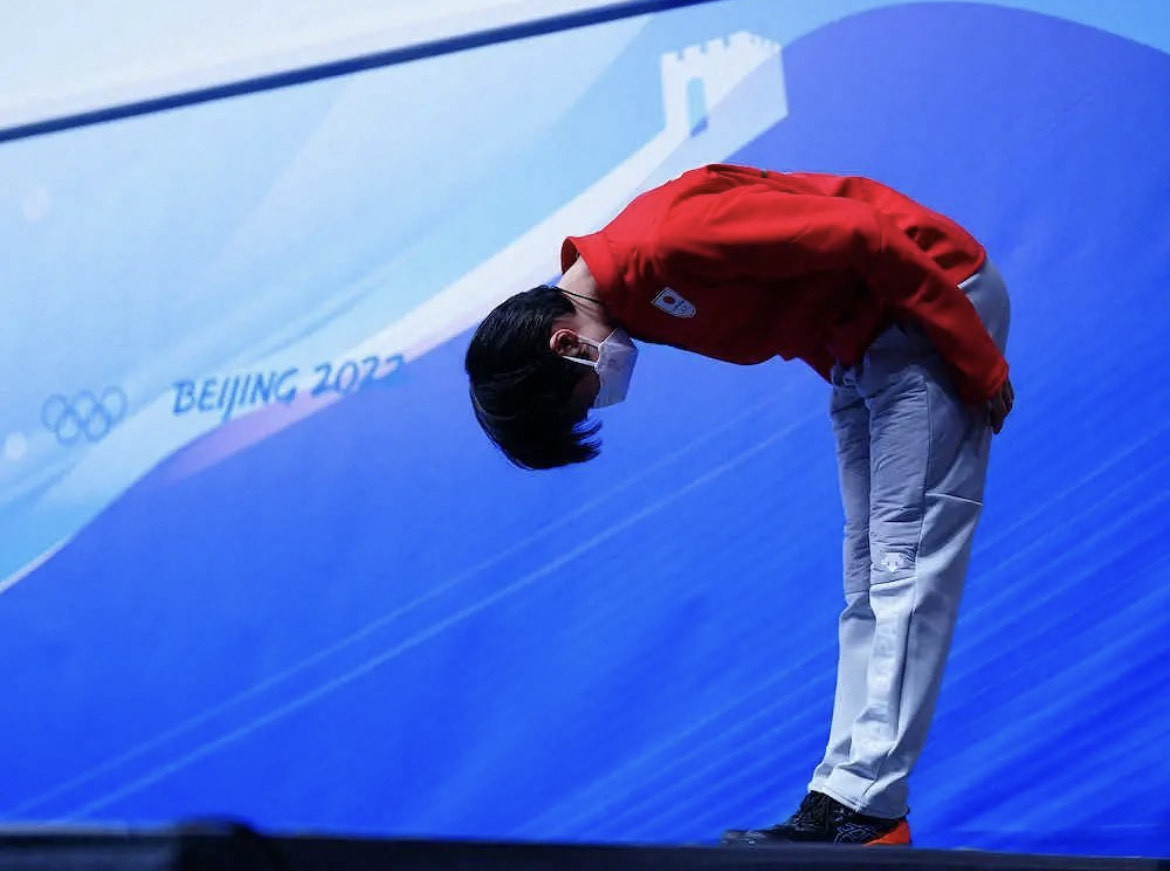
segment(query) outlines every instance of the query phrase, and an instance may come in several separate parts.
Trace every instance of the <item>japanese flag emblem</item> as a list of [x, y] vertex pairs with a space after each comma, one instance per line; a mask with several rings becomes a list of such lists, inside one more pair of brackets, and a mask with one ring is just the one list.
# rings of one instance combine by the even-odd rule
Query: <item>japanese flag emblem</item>
[[670, 288], [665, 288], [653, 299], [653, 305], [666, 313], [679, 318], [690, 318], [695, 316], [696, 312], [695, 306], [683, 297], [676, 291]]

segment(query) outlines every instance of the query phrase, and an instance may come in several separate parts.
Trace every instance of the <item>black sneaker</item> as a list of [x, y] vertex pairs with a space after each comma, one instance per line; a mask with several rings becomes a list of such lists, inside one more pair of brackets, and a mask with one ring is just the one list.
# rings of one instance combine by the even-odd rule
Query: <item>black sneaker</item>
[[841, 808], [826, 795], [816, 792], [809, 792], [802, 801], [797, 811], [784, 823], [763, 829], [753, 830], [729, 830], [723, 833], [722, 841], [723, 845], [752, 846], [798, 841], [833, 841], [833, 833], [829, 825], [830, 810], [835, 806]]
[[910, 828], [905, 817], [894, 819], [873, 817], [855, 811], [831, 799], [831, 806], [827, 815], [827, 827], [832, 835], [826, 839], [838, 844], [873, 845], [896, 845], [909, 846], [911, 842]]

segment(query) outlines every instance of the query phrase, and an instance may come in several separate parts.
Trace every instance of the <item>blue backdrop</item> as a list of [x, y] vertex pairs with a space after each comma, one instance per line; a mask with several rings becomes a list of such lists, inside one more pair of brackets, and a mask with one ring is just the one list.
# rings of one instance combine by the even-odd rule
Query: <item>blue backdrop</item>
[[[663, 127], [661, 56], [742, 30], [782, 46], [782, 95], [748, 74], [676, 156], [878, 177], [962, 222], [986, 243], [1014, 294], [1010, 359], [1018, 406], [995, 445], [988, 496], [942, 700], [910, 797], [920, 845], [1161, 854], [1170, 831], [1170, 386], [1162, 375], [1170, 320], [1170, 10], [1149, 13], [1139, 43], [1120, 21], [1075, 22], [1041, 11], [969, 3], [865, 4], [794, 4], [789, 14], [743, 1], [670, 13], [36, 140], [0, 148], [0, 180], [22, 209], [0, 220], [16, 258], [4, 278], [4, 333], [14, 398], [5, 414], [0, 594], [1, 818], [159, 821], [224, 812], [270, 827], [408, 835], [578, 840], [705, 841], [727, 826], [774, 822], [798, 801], [827, 736], [840, 594], [840, 512], [826, 386], [798, 364], [735, 368], [659, 347], [645, 348], [628, 402], [604, 415], [604, 454], [586, 467], [526, 475], [494, 454], [471, 418], [461, 366], [469, 317], [445, 289], [600, 180]], [[292, 369], [298, 401], [263, 396], [225, 416], [223, 392], [232, 377]], [[350, 347], [396, 323], [357, 380], [341, 376]], [[425, 347], [409, 313], [430, 304]], [[532, 78], [556, 85], [528, 106]], [[747, 123], [772, 111], [779, 119], [760, 132]]]

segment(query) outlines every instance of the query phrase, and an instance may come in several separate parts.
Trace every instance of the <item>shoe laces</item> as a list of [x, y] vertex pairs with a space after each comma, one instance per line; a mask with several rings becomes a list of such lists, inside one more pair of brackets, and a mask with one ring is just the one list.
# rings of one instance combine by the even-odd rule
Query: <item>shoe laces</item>
[[834, 804], [828, 796], [818, 792], [809, 792], [802, 800], [800, 805], [792, 819], [792, 823], [800, 825], [823, 825], [827, 820], [829, 812]]

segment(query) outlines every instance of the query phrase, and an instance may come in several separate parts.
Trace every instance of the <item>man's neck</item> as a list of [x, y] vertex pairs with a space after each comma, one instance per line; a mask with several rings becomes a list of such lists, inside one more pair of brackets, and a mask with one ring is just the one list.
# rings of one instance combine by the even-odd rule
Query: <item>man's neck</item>
[[579, 257], [564, 274], [558, 284], [561, 289], [570, 293], [575, 306], [587, 316], [605, 322], [609, 320], [598, 294], [598, 285], [583, 258]]

